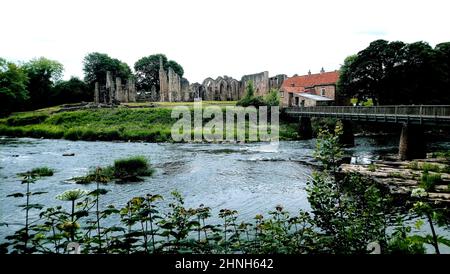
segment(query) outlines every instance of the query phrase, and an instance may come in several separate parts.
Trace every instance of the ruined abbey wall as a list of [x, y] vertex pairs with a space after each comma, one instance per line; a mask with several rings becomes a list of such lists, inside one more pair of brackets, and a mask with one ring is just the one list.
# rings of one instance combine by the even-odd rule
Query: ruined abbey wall
[[132, 102], [136, 102], [136, 96], [137, 98], [135, 83], [134, 79], [130, 77], [125, 85], [122, 82], [121, 78], [117, 77], [114, 82], [112, 75], [110, 71], [107, 71], [106, 78], [106, 83], [104, 86], [100, 86], [98, 82], [95, 83], [94, 90], [94, 104], [111, 104]]
[[268, 71], [265, 71], [260, 73], [248, 75], [244, 75], [241, 79], [241, 87], [240, 85], [241, 93], [243, 94], [245, 93], [245, 89], [249, 81], [252, 81], [255, 88], [255, 95], [259, 95], [262, 96], [266, 95], [269, 91], [270, 89]]

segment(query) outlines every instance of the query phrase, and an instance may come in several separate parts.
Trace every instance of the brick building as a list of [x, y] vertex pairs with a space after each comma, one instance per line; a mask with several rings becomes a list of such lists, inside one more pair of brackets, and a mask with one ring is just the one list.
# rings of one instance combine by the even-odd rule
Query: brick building
[[336, 98], [336, 85], [339, 78], [339, 71], [326, 72], [322, 69], [320, 73], [314, 74], [308, 73], [307, 75], [295, 76], [285, 79], [280, 89], [282, 106], [308, 106], [329, 105], [333, 103]]

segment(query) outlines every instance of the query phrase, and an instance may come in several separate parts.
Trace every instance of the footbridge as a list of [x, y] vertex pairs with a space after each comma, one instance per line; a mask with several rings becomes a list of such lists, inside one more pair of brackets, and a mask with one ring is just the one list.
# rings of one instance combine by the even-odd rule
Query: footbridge
[[425, 126], [441, 127], [446, 126], [450, 126], [450, 105], [391, 105], [387, 106], [373, 106], [369, 107], [359, 106], [327, 106], [305, 107], [291, 107], [283, 109], [283, 114], [289, 117], [294, 118], [299, 120], [299, 132], [304, 139], [312, 138], [311, 117], [331, 117], [341, 120], [344, 126], [343, 141], [346, 145], [354, 145], [354, 139], [352, 129], [352, 123], [356, 122], [361, 123], [384, 123], [388, 126], [395, 124], [401, 125], [402, 129], [399, 144], [399, 155], [400, 159], [405, 159], [422, 158], [426, 156], [426, 145], [423, 134]]

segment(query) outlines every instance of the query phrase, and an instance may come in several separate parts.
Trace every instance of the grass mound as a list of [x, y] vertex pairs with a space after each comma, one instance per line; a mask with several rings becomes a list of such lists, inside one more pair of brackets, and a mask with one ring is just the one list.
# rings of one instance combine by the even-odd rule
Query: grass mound
[[42, 177], [46, 177], [53, 176], [54, 174], [54, 170], [50, 168], [46, 167], [37, 167], [39, 168], [35, 168], [30, 171], [24, 173], [20, 173], [17, 175], [22, 176], [29, 175], [33, 176]]
[[113, 165], [102, 168], [93, 169], [85, 176], [74, 178], [76, 183], [85, 184], [89, 183], [94, 182], [106, 183], [112, 181], [127, 182], [131, 182], [142, 181], [142, 177], [151, 176], [154, 171], [147, 159], [143, 156], [132, 156], [132, 157], [115, 160]]

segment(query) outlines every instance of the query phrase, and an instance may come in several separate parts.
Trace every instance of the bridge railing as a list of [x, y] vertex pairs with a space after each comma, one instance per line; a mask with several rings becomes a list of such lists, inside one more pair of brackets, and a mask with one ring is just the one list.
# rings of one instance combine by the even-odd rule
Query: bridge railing
[[413, 116], [429, 116], [450, 117], [450, 105], [416, 105], [412, 106], [406, 105], [390, 105], [388, 106], [373, 106], [369, 107], [361, 106], [327, 106], [305, 107], [290, 107], [285, 109], [286, 112], [293, 112], [300, 113], [298, 112], [311, 113], [327, 113], [345, 114], [349, 114], [384, 115], [395, 115], [402, 116], [400, 115]]

